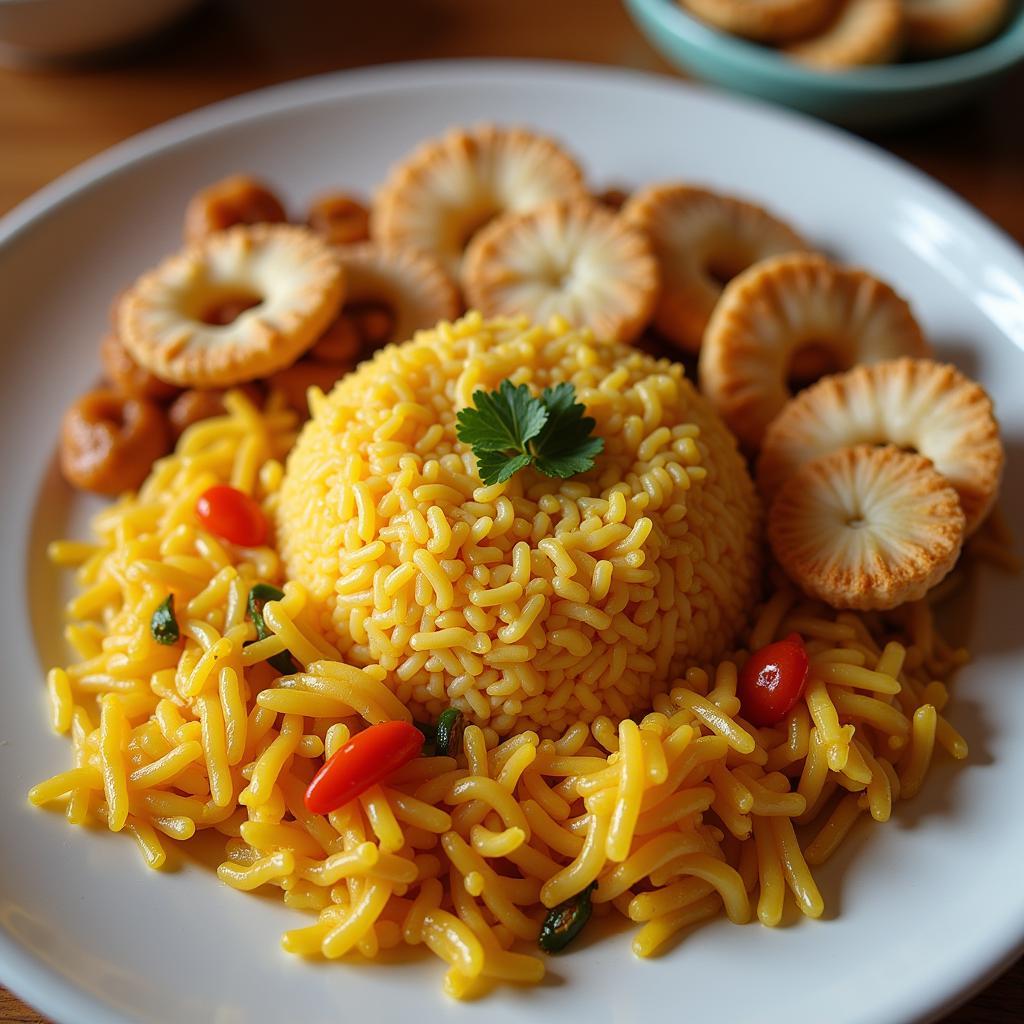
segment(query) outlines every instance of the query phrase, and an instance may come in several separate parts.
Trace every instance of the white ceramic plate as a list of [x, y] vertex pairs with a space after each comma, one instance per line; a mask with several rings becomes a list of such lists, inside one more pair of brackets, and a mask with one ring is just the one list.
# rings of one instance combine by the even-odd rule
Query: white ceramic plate
[[325, 185], [368, 190], [411, 145], [455, 123], [490, 119], [531, 124], [558, 135], [581, 156], [596, 184], [682, 178], [750, 196], [775, 208], [815, 242], [890, 279], [911, 298], [940, 352], [986, 383], [996, 398], [1010, 454], [1003, 502], [1012, 522], [1024, 522], [1024, 404], [1018, 399], [1024, 368], [1024, 258], [1008, 240], [951, 194], [875, 149], [810, 121], [659, 78], [563, 65], [472, 64], [402, 66], [300, 82], [213, 107], [142, 135], [75, 171], [30, 200], [0, 225], [0, 343], [2, 347], [0, 573], [5, 592], [0, 628], [4, 688], [0, 722], [0, 979], [60, 1022], [298, 1022], [319, 1024], [371, 1013], [376, 1023], [484, 1018], [491, 1024], [547, 1019], [638, 1024], [655, 1016], [701, 1020], [888, 1024], [929, 1018], [988, 978], [1015, 955], [1024, 937], [1024, 818], [1018, 805], [1024, 771], [1024, 697], [1018, 581], [991, 573], [982, 582], [974, 634], [975, 663], [960, 676], [950, 717], [971, 743], [971, 761], [955, 770], [942, 758], [926, 789], [885, 827], [866, 826], [821, 875], [828, 918], [773, 931], [719, 922], [693, 933], [664, 959], [643, 963], [631, 957], [626, 933], [552, 961], [549, 981], [538, 990], [502, 992], [479, 1007], [446, 1001], [437, 964], [304, 963], [279, 951], [278, 933], [304, 918], [269, 900], [238, 895], [194, 862], [162, 876], [146, 870], [130, 840], [67, 828], [61, 815], [30, 810], [23, 797], [30, 784], [70, 763], [68, 744], [48, 733], [42, 683], [44, 664], [60, 656], [58, 582], [42, 556], [45, 541], [82, 520], [83, 507], [56, 480], [51, 460], [61, 409], [96, 376], [96, 345], [114, 292], [178, 243], [182, 208], [195, 188], [235, 169], [251, 170], [279, 184], [296, 208]]

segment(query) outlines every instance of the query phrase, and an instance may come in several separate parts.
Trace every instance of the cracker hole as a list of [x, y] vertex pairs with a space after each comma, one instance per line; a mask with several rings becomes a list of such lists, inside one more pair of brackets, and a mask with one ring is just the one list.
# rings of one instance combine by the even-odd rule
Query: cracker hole
[[568, 290], [572, 279], [572, 273], [571, 269], [567, 270], [561, 267], [551, 265], [538, 274], [538, 278], [553, 290], [561, 292]]
[[748, 268], [752, 261], [739, 258], [737, 254], [712, 254], [708, 259], [704, 268], [705, 272], [710, 279], [722, 289], [732, 281], [731, 280]]
[[393, 337], [396, 326], [396, 317], [391, 307], [383, 302], [360, 302], [346, 305], [342, 314], [354, 327], [361, 342], [361, 350], [364, 355], [392, 341], [404, 341], [409, 339]]
[[241, 292], [231, 292], [217, 297], [207, 302], [199, 313], [198, 318], [201, 322], [213, 326], [226, 326], [232, 323], [244, 312], [262, 304], [262, 298], [256, 294]]
[[837, 356], [833, 346], [821, 341], [810, 340], [801, 345], [792, 355], [787, 374], [787, 383], [791, 391], [799, 391], [825, 376], [842, 371], [847, 368]]
[[125, 403], [114, 396], [108, 396], [96, 397], [89, 409], [90, 418], [96, 423], [107, 423], [116, 431], [121, 431], [125, 426]]

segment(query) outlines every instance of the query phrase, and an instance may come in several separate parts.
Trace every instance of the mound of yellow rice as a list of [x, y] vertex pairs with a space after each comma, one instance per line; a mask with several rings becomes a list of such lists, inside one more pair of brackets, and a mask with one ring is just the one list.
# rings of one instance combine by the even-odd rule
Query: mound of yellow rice
[[[644, 708], [690, 665], [710, 663], [733, 644], [755, 601], [761, 566], [756, 495], [733, 438], [678, 365], [623, 346], [602, 343], [561, 323], [531, 328], [524, 319], [487, 321], [474, 313], [380, 352], [324, 396], [313, 394], [311, 416], [289, 457], [278, 508], [278, 542], [288, 576], [305, 584], [318, 611], [320, 626], [352, 665], [380, 665], [400, 702], [427, 720], [451, 704], [500, 736], [531, 727], [550, 737], [604, 714], [616, 721]], [[528, 469], [502, 484], [482, 487], [472, 452], [456, 438], [456, 416], [478, 389], [493, 390], [506, 378], [537, 391], [563, 381], [571, 382], [606, 445], [592, 472], [562, 481]]]

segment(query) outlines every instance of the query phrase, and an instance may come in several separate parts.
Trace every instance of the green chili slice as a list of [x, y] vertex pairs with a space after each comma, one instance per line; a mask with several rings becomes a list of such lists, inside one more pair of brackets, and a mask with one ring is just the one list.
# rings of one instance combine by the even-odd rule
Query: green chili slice
[[422, 756], [433, 756], [436, 752], [436, 739], [437, 733], [436, 728], [433, 724], [417, 721], [413, 721], [413, 726], [420, 731], [424, 738], [424, 746], [422, 752]]
[[257, 583], [250, 589], [247, 605], [249, 615], [254, 623], [258, 639], [262, 640], [267, 638], [271, 633], [266, 626], [263, 616], [263, 608], [267, 602], [273, 600], [278, 601], [283, 599], [285, 595], [280, 589], [265, 583]]
[[169, 594], [165, 600], [156, 608], [152, 615], [150, 624], [152, 637], [158, 643], [164, 645], [172, 645], [180, 640], [180, 630], [174, 612], [174, 594]]
[[465, 730], [465, 723], [463, 714], [458, 708], [450, 707], [440, 714], [436, 725], [435, 744], [436, 752], [443, 756], [457, 757], [462, 748], [463, 735]]
[[290, 675], [295, 672], [296, 666], [293, 658], [289, 651], [283, 650], [267, 659], [267, 662], [281, 675]]
[[561, 903], [549, 911], [541, 927], [538, 943], [542, 950], [553, 953], [562, 951], [577, 937], [591, 917], [592, 912], [591, 893], [598, 883], [594, 882], [581, 892]]
[[[266, 603], [271, 600], [278, 601], [283, 599], [285, 595], [281, 590], [269, 584], [263, 583], [258, 583], [251, 588], [248, 597], [247, 606], [249, 615], [255, 626], [258, 639], [262, 640], [272, 635], [263, 618], [263, 609]], [[292, 674], [295, 669], [294, 659], [288, 650], [284, 650], [270, 657], [266, 660], [275, 670], [284, 675]]]

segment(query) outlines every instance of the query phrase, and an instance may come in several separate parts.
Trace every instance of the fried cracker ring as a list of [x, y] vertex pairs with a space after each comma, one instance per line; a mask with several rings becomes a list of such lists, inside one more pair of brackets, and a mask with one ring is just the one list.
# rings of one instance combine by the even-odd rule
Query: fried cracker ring
[[806, 593], [836, 608], [887, 609], [921, 598], [951, 571], [959, 555], [965, 535], [965, 519], [956, 492], [925, 457], [895, 448], [864, 445], [837, 450], [800, 466], [782, 487], [769, 509], [767, 531], [772, 550], [783, 571]]
[[[185, 387], [222, 387], [263, 376], [290, 364], [316, 341], [337, 314], [344, 294], [343, 273], [328, 245], [307, 229], [291, 225], [238, 226], [213, 235], [171, 256], [137, 280], [118, 305], [119, 336], [135, 361], [161, 378]], [[218, 314], [225, 305], [246, 306], [254, 299], [258, 303], [224, 324]]]
[[833, 10], [832, 0], [679, 0], [681, 5], [714, 27], [726, 32], [760, 42], [784, 42], [813, 32], [827, 22]]
[[763, 495], [772, 496], [801, 465], [833, 450], [857, 444], [890, 444], [915, 451], [927, 458], [957, 492], [965, 514], [967, 535], [974, 531], [990, 511], [998, 491], [1004, 463], [1004, 453], [991, 400], [981, 386], [965, 377], [955, 367], [930, 360], [905, 358], [861, 367], [823, 379], [799, 394], [786, 407], [765, 433], [756, 477]]
[[903, 0], [905, 39], [911, 52], [927, 56], [938, 56], [970, 49], [986, 41], [996, 33], [1006, 19], [1010, 6], [1009, 0]]
[[186, 209], [184, 233], [186, 243], [197, 242], [211, 234], [239, 224], [278, 223], [286, 221], [286, 213], [278, 198], [263, 182], [246, 175], [235, 173], [200, 190], [190, 201]]
[[483, 124], [467, 130], [454, 128], [440, 138], [424, 142], [392, 170], [372, 204], [371, 229], [373, 239], [388, 245], [428, 252], [437, 258], [452, 277], [458, 279], [464, 249], [474, 233], [500, 213], [527, 210], [551, 199], [585, 197], [582, 171], [575, 161], [551, 139], [521, 128]]
[[790, 57], [802, 63], [828, 70], [887, 63], [897, 58], [902, 43], [903, 11], [900, 0], [840, 0], [840, 6], [831, 21], [816, 34], [785, 47], [784, 52]]
[[142, 397], [160, 401], [173, 399], [181, 389], [175, 385], [167, 383], [139, 365], [132, 357], [114, 332], [109, 332], [104, 337], [100, 345], [100, 361], [106, 378], [119, 394], [126, 397]]
[[838, 266], [813, 253], [793, 253], [762, 261], [742, 273], [727, 285], [705, 331], [699, 362], [700, 386], [747, 449], [756, 452], [767, 427], [791, 397], [787, 380], [796, 355], [808, 349], [826, 354], [834, 370], [906, 355], [923, 356], [929, 348], [908, 304], [887, 285], [861, 269]]
[[685, 350], [697, 353], [709, 318], [722, 293], [722, 280], [730, 279], [760, 259], [809, 247], [794, 230], [759, 206], [738, 199], [683, 184], [652, 185], [636, 193], [624, 207], [623, 216], [648, 234], [658, 261], [661, 286], [653, 322], [659, 332]]
[[364, 336], [376, 332], [362, 331], [365, 341], [374, 346], [386, 341], [403, 341], [411, 339], [417, 330], [429, 328], [443, 320], [452, 320], [459, 314], [461, 302], [457, 286], [436, 260], [425, 253], [373, 243], [334, 247], [334, 253], [345, 271], [346, 295], [342, 316], [347, 316], [352, 309], [356, 324], [362, 326], [358, 307], [381, 307], [392, 314], [384, 326], [390, 336], [373, 338]]
[[476, 236], [468, 248], [464, 265], [465, 292], [470, 305], [480, 310], [485, 317], [524, 314], [536, 322], [544, 322], [558, 314], [575, 326], [588, 326], [599, 339], [629, 342], [637, 337], [650, 318], [658, 288], [657, 264], [646, 236], [606, 208], [590, 200], [558, 200], [524, 213], [509, 213], [491, 223]]
[[337, 245], [353, 244], [369, 240], [369, 211], [363, 203], [349, 194], [342, 192], [331, 192], [320, 196], [312, 202], [309, 208], [306, 221], [309, 227], [325, 238], [330, 244]]
[[154, 401], [139, 397], [124, 397], [110, 390], [100, 389], [88, 393], [69, 406], [62, 421], [59, 459], [62, 475], [73, 487], [107, 495], [115, 495], [138, 487], [149, 473], [153, 462], [169, 451], [171, 439], [166, 416]]
[[363, 357], [389, 341], [410, 339], [417, 330], [433, 326], [440, 321], [453, 319], [460, 310], [459, 290], [438, 263], [426, 254], [368, 243], [362, 243], [333, 249], [346, 275], [346, 302], [340, 314], [306, 354], [291, 366], [278, 371], [267, 381], [299, 415], [308, 416], [307, 392], [312, 385], [326, 392]]

